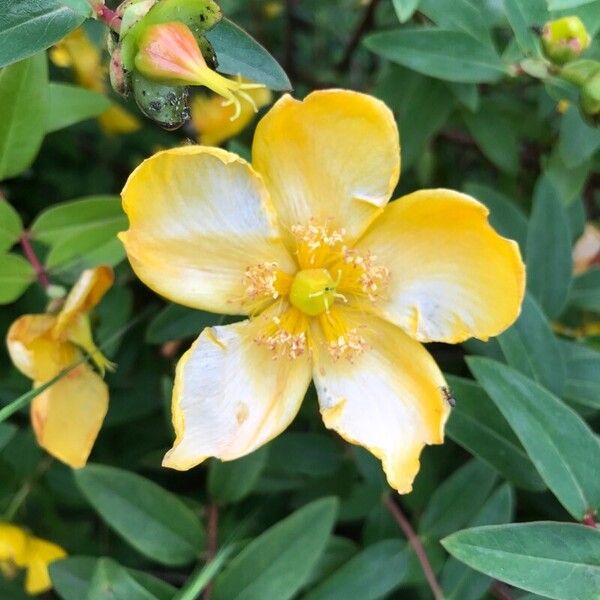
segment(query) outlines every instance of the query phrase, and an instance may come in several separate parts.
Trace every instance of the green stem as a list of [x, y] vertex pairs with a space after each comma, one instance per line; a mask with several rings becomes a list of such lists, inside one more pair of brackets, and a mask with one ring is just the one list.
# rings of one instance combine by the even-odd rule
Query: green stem
[[50, 467], [53, 461], [52, 457], [46, 456], [40, 463], [33, 474], [22, 486], [13, 497], [10, 502], [1, 519], [2, 521], [11, 522], [33, 488], [34, 485], [41, 475], [43, 475]]

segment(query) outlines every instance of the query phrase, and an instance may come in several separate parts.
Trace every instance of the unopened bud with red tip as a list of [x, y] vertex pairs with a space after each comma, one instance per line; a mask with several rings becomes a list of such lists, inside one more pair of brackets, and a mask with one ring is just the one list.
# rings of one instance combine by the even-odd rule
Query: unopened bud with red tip
[[588, 47], [591, 42], [590, 36], [580, 18], [576, 16], [568, 16], [545, 24], [542, 33], [542, 43], [546, 57], [556, 64], [564, 64], [579, 57]]
[[245, 90], [264, 87], [260, 84], [251, 84], [229, 79], [217, 73], [208, 66], [203, 56], [196, 39], [190, 29], [179, 21], [148, 26], [140, 36], [135, 63], [136, 69], [148, 79], [170, 85], [184, 85], [205, 86], [224, 98], [227, 104], [236, 106], [232, 120], [236, 119], [241, 112], [240, 97], [248, 102], [257, 110], [253, 100]]

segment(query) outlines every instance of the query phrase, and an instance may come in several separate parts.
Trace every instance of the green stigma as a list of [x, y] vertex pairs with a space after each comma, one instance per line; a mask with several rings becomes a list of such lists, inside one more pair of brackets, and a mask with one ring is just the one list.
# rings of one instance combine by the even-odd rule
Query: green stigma
[[292, 284], [289, 296], [291, 303], [305, 314], [311, 316], [316, 316], [325, 312], [333, 305], [336, 295], [336, 283], [326, 269], [308, 269], [299, 271], [296, 275]]

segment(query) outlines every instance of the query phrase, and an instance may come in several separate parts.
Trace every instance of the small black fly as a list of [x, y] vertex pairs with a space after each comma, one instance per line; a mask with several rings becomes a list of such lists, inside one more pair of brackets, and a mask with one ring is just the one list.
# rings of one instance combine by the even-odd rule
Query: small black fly
[[441, 390], [444, 398], [447, 402], [452, 408], [456, 406], [456, 400], [453, 396], [449, 388], [444, 386], [445, 387], [441, 387]]

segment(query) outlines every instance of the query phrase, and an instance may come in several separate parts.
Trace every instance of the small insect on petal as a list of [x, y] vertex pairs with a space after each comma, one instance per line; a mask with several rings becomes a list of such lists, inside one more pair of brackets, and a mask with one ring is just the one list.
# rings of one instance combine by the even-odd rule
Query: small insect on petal
[[453, 396], [449, 388], [447, 387], [443, 387], [441, 388], [442, 394], [446, 402], [453, 408], [456, 406], [456, 400]]

